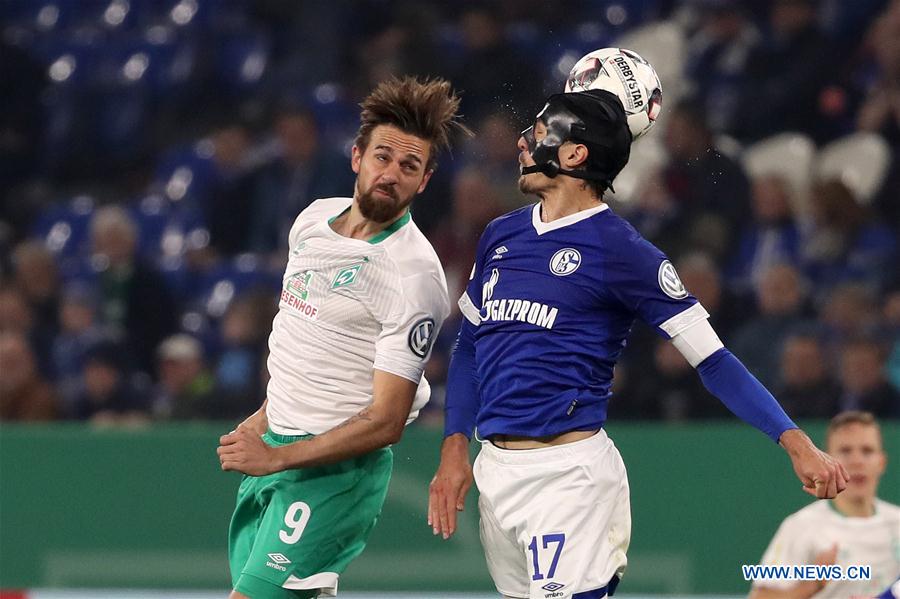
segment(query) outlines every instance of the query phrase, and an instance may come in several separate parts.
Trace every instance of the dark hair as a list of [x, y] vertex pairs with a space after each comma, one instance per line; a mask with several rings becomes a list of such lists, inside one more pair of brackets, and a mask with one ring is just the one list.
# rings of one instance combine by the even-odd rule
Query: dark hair
[[594, 180], [583, 180], [583, 185], [591, 190], [596, 198], [603, 199], [605, 191], [607, 190], [608, 186], [605, 182]]
[[391, 78], [379, 84], [361, 103], [360, 125], [355, 142], [362, 151], [366, 150], [372, 131], [379, 125], [391, 125], [408, 134], [414, 135], [429, 142], [432, 146], [426, 170], [432, 170], [436, 167], [438, 154], [449, 147], [451, 130], [456, 130], [471, 137], [472, 132], [456, 119], [460, 100], [446, 80], [438, 78], [420, 80], [414, 77]]

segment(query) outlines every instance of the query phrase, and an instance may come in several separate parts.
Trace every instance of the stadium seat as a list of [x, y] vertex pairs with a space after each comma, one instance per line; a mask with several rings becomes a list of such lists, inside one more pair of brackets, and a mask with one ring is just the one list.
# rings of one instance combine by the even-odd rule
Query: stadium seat
[[308, 105], [315, 118], [323, 144], [338, 148], [342, 147], [346, 140], [354, 138], [358, 127], [358, 106], [347, 99], [348, 93], [344, 87], [337, 83], [327, 82], [316, 86], [310, 93], [310, 98]]
[[891, 150], [889, 145], [879, 134], [860, 132], [852, 134], [828, 144], [819, 151], [816, 168], [816, 175], [818, 179], [836, 178], [843, 182], [854, 194], [858, 202], [867, 206], [883, 184], [891, 163]]
[[215, 268], [205, 279], [202, 300], [206, 315], [214, 319], [220, 318], [225, 312], [233, 299], [244, 292], [260, 288], [276, 291], [280, 284], [280, 276], [267, 269], [262, 259], [254, 254], [247, 253], [239, 255]]
[[646, 185], [667, 163], [668, 155], [659, 137], [651, 134], [633, 144], [629, 161], [614, 181], [615, 194], [612, 195], [618, 201], [625, 203], [636, 200]]
[[52, 34], [40, 36], [32, 46], [36, 58], [46, 66], [49, 83], [56, 88], [62, 87], [83, 89], [97, 82], [100, 75], [98, 67], [103, 51], [99, 33], [93, 30], [85, 29], [73, 34]]
[[32, 226], [31, 235], [40, 238], [56, 256], [64, 279], [77, 272], [82, 261], [88, 254], [90, 241], [89, 237], [90, 223], [94, 213], [95, 201], [91, 196], [81, 195], [51, 207], [43, 212]]
[[154, 262], [158, 260], [162, 251], [162, 238], [172, 216], [172, 211], [170, 203], [165, 197], [160, 194], [151, 193], [130, 204], [130, 212], [139, 229], [139, 251], [142, 256]]
[[616, 40], [615, 46], [633, 50], [653, 65], [662, 83], [664, 105], [673, 105], [687, 90], [688, 83], [683, 73], [686, 60], [687, 42], [681, 28], [673, 23], [661, 21], [647, 24], [631, 31]]
[[619, 0], [615, 2], [609, 2], [609, 0], [587, 0], [584, 13], [601, 15], [604, 21], [618, 29], [631, 29], [647, 22], [659, 8], [654, 0]]
[[75, 20], [75, 15], [79, 5], [75, 0], [46, 0], [42, 1], [22, 0], [9, 0], [2, 3], [4, 19], [6, 23], [16, 23], [34, 31], [47, 34], [62, 31]]
[[577, 45], [568, 45], [561, 47], [556, 43], [550, 42], [545, 45], [545, 50], [540, 53], [542, 61], [546, 61], [542, 69], [545, 74], [544, 89], [545, 94], [557, 93], [563, 90], [564, 84], [571, 69], [581, 57], [589, 51]]
[[72, 150], [72, 140], [76, 138], [76, 133], [79, 123], [78, 99], [74, 94], [56, 93], [48, 96], [43, 107], [45, 118], [41, 143], [41, 167], [44, 172], [53, 172], [62, 163]]
[[97, 98], [97, 107], [95, 133], [99, 154], [109, 165], [126, 165], [139, 158], [146, 141], [146, 131], [149, 120], [149, 111], [148, 98], [138, 90], [121, 89], [110, 93], [105, 93]]
[[116, 80], [125, 85], [147, 89], [159, 100], [170, 101], [186, 85], [194, 71], [196, 59], [196, 53], [193, 45], [189, 42], [180, 40], [174, 28], [161, 25], [155, 25], [144, 30], [138, 35], [131, 36], [119, 45], [115, 59]]
[[244, 93], [256, 89], [260, 83], [268, 67], [271, 49], [270, 40], [260, 32], [242, 32], [223, 36], [218, 42], [216, 65], [216, 69], [219, 80], [228, 91], [235, 94]]
[[157, 166], [152, 186], [154, 191], [158, 191], [164, 194], [168, 200], [175, 204], [182, 203], [192, 205], [195, 210], [202, 212], [205, 207], [215, 181], [215, 167], [212, 161], [212, 149], [207, 141], [201, 140], [190, 146], [181, 146], [171, 149], [163, 155]]
[[740, 161], [742, 155], [744, 151], [743, 146], [739, 140], [727, 134], [716, 134], [714, 137], [713, 142], [716, 149], [722, 154], [736, 161]]
[[226, 13], [230, 14], [233, 10], [224, 10], [231, 5], [242, 5], [243, 3], [230, 2], [226, 0], [130, 0], [133, 6], [133, 11], [141, 27], [146, 28], [158, 26], [174, 27], [182, 31], [194, 32], [208, 29], [212, 20], [221, 16]]
[[789, 183], [793, 191], [792, 198], [794, 213], [799, 216], [808, 216], [808, 203], [807, 194], [811, 181], [816, 152], [816, 147], [812, 139], [802, 133], [782, 133], [760, 141], [745, 149], [742, 158], [744, 169], [751, 178], [774, 175], [784, 179]]
[[105, 0], [101, 4], [98, 16], [100, 26], [108, 30], [124, 31], [133, 29], [138, 25], [141, 8], [147, 3], [140, 0]]

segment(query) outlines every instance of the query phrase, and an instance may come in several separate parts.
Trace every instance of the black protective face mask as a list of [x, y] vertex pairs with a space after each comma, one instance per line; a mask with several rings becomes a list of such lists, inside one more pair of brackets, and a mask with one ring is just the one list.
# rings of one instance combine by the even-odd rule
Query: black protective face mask
[[[551, 178], [561, 175], [582, 179], [602, 181], [610, 190], [612, 181], [627, 161], [630, 150], [631, 137], [628, 131], [623, 108], [615, 96], [606, 92], [584, 92], [576, 94], [556, 94], [549, 97], [545, 106], [536, 118], [545, 125], [547, 134], [540, 142], [535, 139], [533, 126], [522, 132], [535, 165], [521, 168], [522, 175], [540, 172]], [[585, 169], [573, 170], [562, 169], [558, 160], [559, 149], [566, 140], [588, 146], [589, 156]], [[590, 97], [575, 97], [588, 93]], [[575, 113], [584, 113], [584, 118]]]
[[536, 164], [522, 169], [522, 174], [529, 174], [535, 172], [541, 172], [552, 178], [563, 172], [558, 161], [558, 150], [564, 142], [570, 139], [573, 125], [581, 125], [581, 121], [573, 114], [558, 103], [553, 103], [551, 99], [537, 117], [546, 127], [546, 136], [538, 143], [534, 136], [534, 125], [521, 133], [526, 140], [531, 155]]

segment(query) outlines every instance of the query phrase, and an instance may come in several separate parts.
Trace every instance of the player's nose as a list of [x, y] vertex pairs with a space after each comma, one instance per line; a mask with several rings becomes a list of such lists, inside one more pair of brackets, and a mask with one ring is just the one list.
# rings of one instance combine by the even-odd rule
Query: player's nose
[[528, 145], [526, 140], [524, 136], [520, 136], [517, 142], [517, 148], [522, 152], [526, 152], [528, 149]]
[[399, 167], [395, 165], [390, 165], [382, 172], [379, 178], [379, 184], [386, 185], [392, 185], [396, 184], [399, 180]]

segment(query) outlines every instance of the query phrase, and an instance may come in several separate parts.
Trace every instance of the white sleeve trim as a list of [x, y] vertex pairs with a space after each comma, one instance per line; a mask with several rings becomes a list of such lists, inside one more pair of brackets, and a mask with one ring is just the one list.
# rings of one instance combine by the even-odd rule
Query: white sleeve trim
[[373, 369], [382, 371], [408, 380], [418, 385], [421, 380], [424, 372], [424, 362], [419, 362], [411, 363], [407, 361], [398, 359], [396, 356], [388, 356], [383, 358], [376, 357], [373, 365]]
[[291, 574], [288, 578], [282, 585], [283, 588], [293, 590], [319, 589], [319, 597], [336, 597], [339, 574], [332, 572], [320, 572], [311, 576], [301, 579]]
[[724, 346], [708, 320], [704, 319], [694, 323], [682, 330], [672, 338], [672, 342], [694, 369], [705, 359]]
[[476, 326], [480, 325], [481, 321], [480, 311], [474, 304], [465, 291], [458, 300], [458, 304], [461, 312], [470, 323]]
[[708, 312], [704, 309], [702, 305], [698, 302], [680, 313], [670, 318], [661, 324], [659, 328], [665, 332], [671, 339], [687, 328], [699, 321], [706, 320], [709, 316]]

